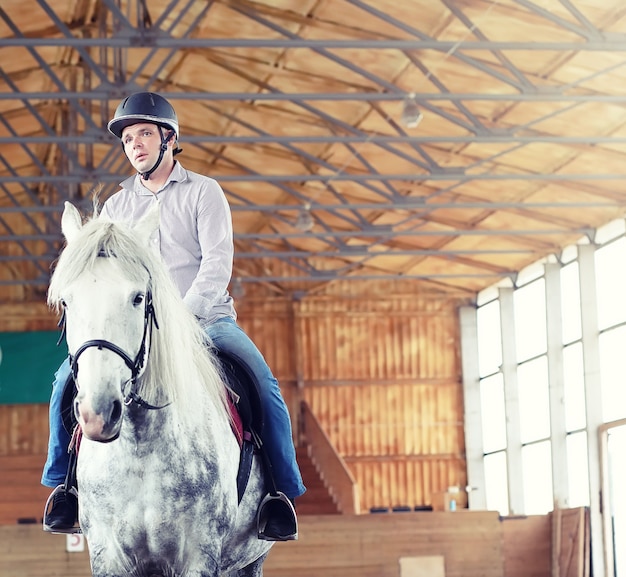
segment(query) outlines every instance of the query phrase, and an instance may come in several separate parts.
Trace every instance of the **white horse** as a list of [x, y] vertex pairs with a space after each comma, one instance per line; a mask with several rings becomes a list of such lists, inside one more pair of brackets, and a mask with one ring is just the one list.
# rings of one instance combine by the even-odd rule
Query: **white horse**
[[265, 492], [262, 467], [255, 456], [249, 483], [239, 504], [236, 481], [240, 454], [238, 441], [232, 431], [222, 375], [196, 320], [186, 308], [158, 254], [147, 244], [160, 219], [156, 208], [134, 227], [95, 217], [83, 223], [77, 208], [66, 202], [61, 224], [66, 244], [52, 276], [48, 297], [49, 304], [64, 314], [67, 341], [77, 392], [73, 408], [83, 432], [77, 467], [80, 524], [88, 542], [93, 577], [215, 577], [220, 576], [261, 577], [263, 561], [273, 543], [258, 539], [255, 515]]

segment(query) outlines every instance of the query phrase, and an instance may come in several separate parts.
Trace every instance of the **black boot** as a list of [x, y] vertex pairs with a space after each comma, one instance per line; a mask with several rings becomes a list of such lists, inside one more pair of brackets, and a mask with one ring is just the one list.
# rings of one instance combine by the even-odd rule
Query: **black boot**
[[297, 520], [294, 501], [287, 498], [282, 492], [275, 495], [267, 495], [260, 505], [258, 515], [259, 525], [258, 538], [271, 541], [282, 541], [297, 540], [298, 534]]
[[46, 506], [44, 517], [43, 526], [44, 531], [59, 533], [80, 533], [80, 527], [75, 526], [78, 519], [78, 501], [76, 489], [66, 489], [64, 485], [59, 485], [53, 492], [48, 499]]

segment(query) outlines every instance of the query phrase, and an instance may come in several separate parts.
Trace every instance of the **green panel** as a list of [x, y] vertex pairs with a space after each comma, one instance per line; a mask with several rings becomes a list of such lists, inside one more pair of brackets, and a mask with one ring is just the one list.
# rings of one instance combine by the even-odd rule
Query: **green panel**
[[43, 332], [0, 332], [0, 404], [41, 403], [49, 403], [51, 388], [55, 373], [67, 354], [67, 346], [64, 342], [57, 346], [59, 331], [47, 331]]

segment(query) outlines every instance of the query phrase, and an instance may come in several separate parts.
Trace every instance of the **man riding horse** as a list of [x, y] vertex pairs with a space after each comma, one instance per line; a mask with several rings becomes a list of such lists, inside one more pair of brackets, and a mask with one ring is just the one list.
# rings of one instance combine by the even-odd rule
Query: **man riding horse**
[[[151, 240], [155, 249], [159, 251], [188, 309], [194, 314], [215, 348], [243, 361], [256, 381], [264, 414], [264, 423], [261, 440], [270, 464], [276, 488], [289, 499], [264, 499], [258, 516], [269, 519], [258, 537], [272, 541], [297, 540], [297, 524], [293, 502], [306, 491], [296, 460], [289, 414], [277, 382], [260, 351], [238, 325], [233, 299], [226, 289], [231, 278], [234, 252], [232, 224], [229, 206], [221, 187], [214, 179], [186, 170], [175, 157], [181, 150], [178, 145], [179, 125], [175, 110], [166, 99], [155, 93], [139, 92], [121, 101], [107, 129], [121, 140], [123, 150], [137, 174], [123, 181], [120, 190], [105, 202], [101, 214], [106, 218], [136, 223], [156, 203], [160, 204], [160, 226]], [[42, 478], [42, 485], [56, 488], [44, 517], [44, 528], [50, 531], [71, 532], [76, 524], [78, 503], [75, 489], [64, 485], [69, 462], [68, 449], [70, 438], [63, 426], [61, 408], [64, 386], [70, 376], [70, 364], [67, 358], [55, 374], [50, 405], [50, 433], [48, 455]]]

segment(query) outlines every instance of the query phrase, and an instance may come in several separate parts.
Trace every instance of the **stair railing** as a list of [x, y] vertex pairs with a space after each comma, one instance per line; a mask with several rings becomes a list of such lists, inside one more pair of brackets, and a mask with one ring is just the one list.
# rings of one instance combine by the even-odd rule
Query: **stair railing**
[[339, 455], [317, 419], [306, 402], [302, 401], [301, 406], [305, 437], [307, 441], [311, 458], [337, 505], [338, 510], [344, 514], [360, 514], [360, 503], [357, 483], [355, 479], [340, 455]]

